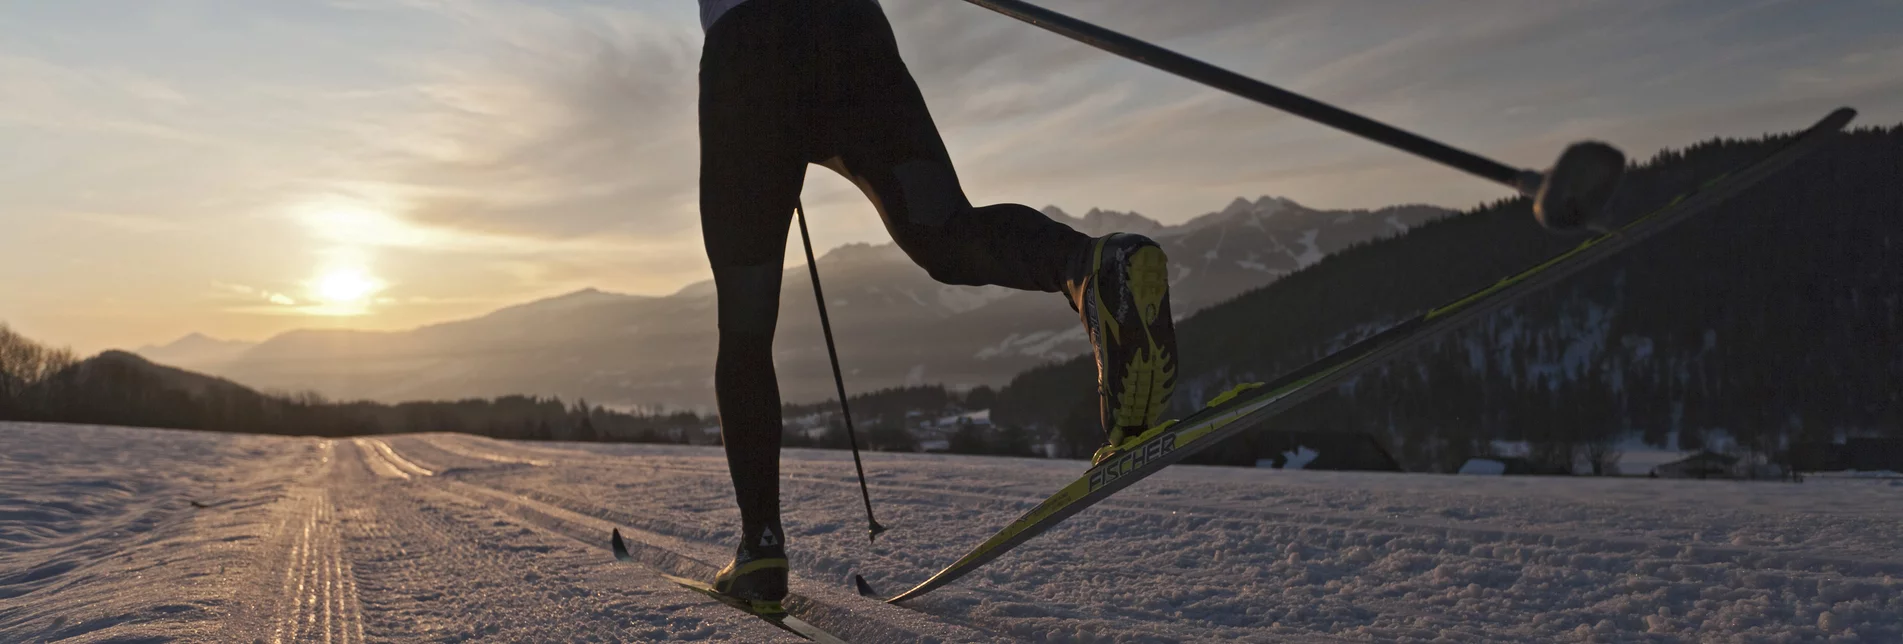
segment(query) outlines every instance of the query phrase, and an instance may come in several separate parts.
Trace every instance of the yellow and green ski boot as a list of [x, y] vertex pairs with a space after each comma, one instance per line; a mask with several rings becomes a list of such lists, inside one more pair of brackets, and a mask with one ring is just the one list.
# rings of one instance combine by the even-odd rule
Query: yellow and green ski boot
[[1156, 425], [1173, 392], [1177, 371], [1177, 347], [1169, 303], [1169, 265], [1167, 255], [1157, 243], [1141, 235], [1117, 233], [1094, 239], [1085, 258], [1082, 276], [1066, 284], [1086, 329], [1098, 370], [1101, 419], [1111, 453]]
[[776, 614], [785, 612], [780, 602], [787, 596], [789, 567], [784, 548], [784, 533], [778, 525], [766, 525], [759, 530], [759, 534], [744, 536], [733, 560], [718, 572], [711, 583], [715, 591], [732, 598], [746, 602], [756, 613]]

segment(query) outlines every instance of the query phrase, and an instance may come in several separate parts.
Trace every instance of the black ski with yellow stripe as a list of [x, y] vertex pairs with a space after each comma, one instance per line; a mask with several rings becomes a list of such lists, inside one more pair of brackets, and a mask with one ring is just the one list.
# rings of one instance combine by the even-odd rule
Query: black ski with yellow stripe
[[[1590, 239], [1568, 251], [1443, 306], [1428, 311], [1309, 364], [1270, 383], [1252, 383], [1226, 392], [1198, 411], [1099, 464], [950, 565], [918, 585], [885, 601], [898, 602], [919, 596], [959, 578], [1119, 490], [1225, 438], [1256, 427], [1292, 407], [1402, 353], [1539, 290], [1630, 247], [1762, 181], [1828, 142], [1856, 115], [1853, 109], [1839, 108], [1777, 150], [1752, 163], [1708, 181], [1666, 205], [1623, 226]], [[861, 595], [878, 596], [862, 577], [855, 577]]]
[[845, 641], [789, 613], [783, 607], [779, 610], [763, 609], [747, 600], [723, 594], [704, 581], [675, 575], [637, 558], [631, 552], [617, 528], [611, 536], [611, 547], [618, 562], [644, 564], [665, 579], [686, 589], [699, 593], [730, 607], [756, 617], [800, 638], [825, 644], [847, 644]]

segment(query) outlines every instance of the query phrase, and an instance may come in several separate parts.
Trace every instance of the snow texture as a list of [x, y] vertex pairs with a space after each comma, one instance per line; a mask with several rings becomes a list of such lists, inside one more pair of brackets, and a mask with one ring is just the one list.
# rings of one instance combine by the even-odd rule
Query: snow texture
[[[1903, 641], [1903, 480], [1849, 478], [1787, 483], [1343, 473], [1176, 466], [1133, 486], [948, 587], [900, 607], [856, 597], [848, 579], [857, 572], [888, 593], [921, 580], [1082, 472], [1080, 462], [934, 455], [866, 454], [872, 499], [888, 532], [869, 546], [848, 452], [788, 450], [782, 491], [795, 580], [807, 620], [852, 642], [1487, 641], [1622, 642]], [[0, 423], [0, 641], [745, 641], [786, 641], [773, 627], [661, 581], [645, 567], [613, 563], [604, 542], [618, 526], [644, 560], [689, 576], [708, 576], [730, 551], [738, 518], [719, 447], [501, 442], [454, 433], [329, 440], [100, 427]]]

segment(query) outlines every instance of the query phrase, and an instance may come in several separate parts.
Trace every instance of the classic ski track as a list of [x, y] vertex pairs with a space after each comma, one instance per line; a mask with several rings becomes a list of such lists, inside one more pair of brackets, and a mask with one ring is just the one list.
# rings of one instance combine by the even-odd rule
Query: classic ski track
[[[712, 547], [617, 523], [586, 512], [581, 512], [512, 492], [456, 480], [438, 479], [432, 482], [438, 489], [484, 505], [523, 522], [594, 548], [602, 547], [613, 529], [619, 528], [636, 558], [658, 569], [681, 576], [700, 579], [710, 578], [718, 569], [706, 560], [720, 553]], [[813, 593], [812, 584], [796, 576], [793, 581], [797, 593], [785, 601], [790, 611], [815, 626], [847, 640], [890, 641], [934, 640], [945, 636], [940, 633], [919, 633], [893, 621], [867, 617], [862, 609], [857, 612], [842, 609], [839, 599], [815, 598], [816, 594], [844, 594], [838, 593]], [[957, 637], [952, 641], [978, 641], [998, 638], [991, 633], [991, 637]], [[941, 632], [961, 630], [958, 625], [935, 623]]]
[[[1294, 544], [1325, 538], [1327, 532], [1388, 534], [1398, 546], [1418, 542], [1423, 548], [1442, 541], [1471, 550], [1504, 546], [1517, 549], [1506, 557], [1522, 556], [1527, 551], [1537, 560], [1550, 560], [1559, 550], [1570, 553], [1566, 560], [1544, 561], [1549, 565], [1569, 566], [1594, 565], [1601, 559], [1617, 559], [1630, 570], [1670, 565], [1681, 567], [1688, 576], [1712, 574], [1728, 565], [1781, 577], [1816, 582], [1855, 579], [1877, 582], [1898, 565], [1889, 563], [1793, 556], [1741, 547], [1716, 547], [1671, 543], [1649, 539], [1605, 539], [1527, 530], [1458, 526], [1437, 522], [1382, 519], [1356, 513], [1321, 513], [1208, 507], [1194, 504], [1166, 504], [1137, 501], [1107, 501], [1096, 506], [1154, 517], [1196, 521], [1190, 528], [1246, 529], [1279, 526], [1306, 537], [1289, 541]], [[924, 498], [1015, 502], [1019, 511], [1030, 508], [1043, 499], [968, 491], [939, 491], [911, 485], [875, 485], [875, 489], [902, 490], [914, 495], [908, 501]], [[650, 534], [662, 534], [675, 541], [709, 537], [705, 530], [650, 516], [626, 517]], [[1401, 597], [1361, 601], [1361, 605], [1388, 616], [1424, 615], [1420, 607]], [[988, 599], [1048, 605], [1050, 598], [991, 584], [981, 590]], [[991, 632], [1009, 632], [1003, 621], [968, 615], [962, 623], [980, 625]], [[506, 492], [560, 506], [573, 503], [538, 490]], [[1501, 556], [1493, 554], [1460, 554], [1445, 560], [1453, 564], [1499, 561]], [[651, 464], [646, 467], [726, 477], [725, 471]], [[788, 478], [846, 487], [856, 486], [856, 482], [789, 474]], [[931, 599], [902, 605], [923, 612], [929, 611]], [[1301, 642], [1333, 639], [1325, 634], [1303, 633]], [[926, 576], [937, 568], [912, 568], [900, 574]], [[914, 583], [911, 576], [886, 579]], [[1183, 517], [1186, 509], [1203, 516]], [[821, 559], [822, 564], [842, 563]]]
[[336, 515], [337, 508], [327, 484], [341, 465], [335, 441], [325, 441], [316, 479], [309, 485], [293, 488], [286, 500], [290, 515], [281, 525], [280, 534], [288, 536], [288, 546], [280, 563], [283, 571], [274, 609], [272, 631], [267, 641], [272, 643], [318, 641], [340, 644], [365, 641], [361, 607], [354, 567], [344, 553]]
[[[598, 555], [600, 543], [581, 543], [571, 535], [550, 530], [519, 512], [507, 512], [441, 476], [392, 476], [396, 458], [423, 472], [434, 466], [376, 446], [384, 440], [362, 441], [337, 483], [349, 491], [356, 513], [347, 526], [366, 594], [365, 611], [371, 638], [389, 641], [454, 640], [569, 641], [699, 639], [721, 632], [745, 641], [769, 641], [778, 630], [724, 607], [713, 606], [658, 579], [629, 578], [613, 571], [616, 563]], [[524, 606], [576, 616], [574, 620], [544, 623], [545, 615], [522, 615]], [[524, 593], [542, 596], [526, 605], [515, 601]], [[459, 575], [456, 583], [445, 583], [445, 575]], [[520, 585], [521, 575], [529, 575], [530, 584]]]
[[[420, 601], [433, 601], [441, 596], [436, 581], [419, 574], [435, 558], [449, 554], [461, 554], [459, 544], [445, 543], [440, 539], [415, 537], [436, 534], [432, 529], [411, 529], [415, 536], [401, 534], [391, 528], [395, 524], [384, 516], [392, 507], [386, 501], [364, 506], [353, 521], [353, 544], [363, 556], [364, 586], [371, 591], [370, 607], [377, 634], [384, 639], [420, 638], [424, 635], [405, 628], [405, 622], [411, 622], [408, 604]], [[356, 487], [365, 495], [375, 494], [376, 479], [410, 480], [409, 475], [388, 461], [365, 440], [353, 441], [361, 468], [357, 473]], [[411, 517], [421, 512], [405, 512]]]
[[[1845, 556], [1813, 556], [1750, 546], [1675, 542], [1649, 536], [1594, 536], [1541, 527], [1466, 525], [1450, 520], [1391, 518], [1378, 509], [1355, 511], [1320, 509], [1281, 510], [1213, 505], [1182, 497], [1159, 502], [1128, 498], [1107, 500], [1099, 505], [1112, 511], [1183, 523], [1183, 529], [1274, 531], [1283, 535], [1266, 539], [1300, 550], [1315, 542], [1364, 540], [1387, 543], [1402, 549], [1439, 551], [1443, 562], [1455, 565], [1538, 565], [1650, 575], [1668, 567], [1683, 579], [1718, 578], [1743, 572], [1757, 575], [1773, 584], [1862, 582], [1879, 583], [1885, 578], [1903, 575], [1903, 562]], [[942, 500], [956, 506], [1010, 504], [1017, 513], [1044, 500], [1032, 494], [994, 489], [926, 487], [903, 483], [873, 483], [874, 492], [886, 492], [890, 501], [909, 504]], [[531, 488], [503, 492], [597, 517], [613, 517], [650, 535], [663, 535], [672, 542], [710, 541], [717, 537], [706, 528], [681, 524], [647, 514], [637, 516], [611, 512]], [[885, 585], [923, 578], [943, 562], [915, 562], [889, 556], [867, 572], [883, 573], [875, 582]], [[627, 470], [625, 458], [568, 450], [530, 448], [538, 452], [565, 451], [576, 456], [563, 460], [564, 469]], [[1359, 605], [1390, 617], [1424, 614], [1419, 605], [1404, 596], [1362, 599]], [[992, 584], [981, 586], [980, 596], [996, 601], [1048, 604], [1050, 599], [1029, 591]], [[644, 463], [641, 468], [719, 479], [727, 477], [726, 470], [671, 463]], [[857, 484], [846, 478], [784, 473], [785, 479], [847, 488]], [[1003, 624], [968, 614], [962, 622], [994, 632], [1008, 632]], [[819, 569], [864, 566], [867, 562], [841, 562], [821, 556], [815, 562]], [[497, 471], [493, 485], [512, 487], [506, 472]], [[963, 592], [946, 601], [966, 601], [973, 595]], [[1520, 613], [1521, 620], [1534, 620], [1536, 613]], [[1306, 632], [1300, 639], [1317, 639]]]
[[[499, 503], [532, 506], [526, 509], [557, 521], [592, 522], [603, 527], [620, 527], [637, 557], [657, 567], [690, 577], [711, 575], [715, 568], [682, 552], [697, 552], [701, 556], [715, 558], [724, 556], [724, 546], [705, 543], [712, 535], [704, 531], [647, 515], [638, 516], [615, 512], [537, 490], [508, 490], [462, 481], [438, 481], [463, 487], [469, 491], [490, 496]], [[1008, 618], [985, 615], [966, 615], [955, 625], [939, 622], [941, 628], [981, 632], [996, 641], [1017, 641]], [[829, 619], [808, 616], [807, 621], [846, 639], [869, 638], [873, 641], [896, 641], [917, 638], [912, 632], [863, 634], [833, 626]], [[1050, 604], [1050, 599], [1027, 592], [1003, 588], [987, 588], [983, 593], [992, 600], [1029, 604]], [[934, 614], [919, 607], [931, 605], [897, 606], [859, 597], [854, 593], [836, 593], [849, 602], [868, 604], [882, 611], [896, 610], [926, 618], [935, 618]], [[1305, 633], [1299, 636], [1255, 634], [1256, 641], [1354, 641], [1327, 634]], [[824, 567], [851, 567], [850, 563], [822, 559], [818, 564]], [[790, 608], [813, 600], [802, 598], [789, 601]], [[951, 641], [979, 641], [980, 637], [962, 636]], [[964, 494], [958, 496], [992, 499], [981, 494]], [[649, 465], [661, 469], [696, 469]], [[691, 572], [680, 572], [679, 568], [691, 568]], [[816, 479], [830, 484], [838, 481]], [[544, 525], [558, 531], [563, 529]]]
[[493, 463], [527, 465], [540, 467], [549, 465], [551, 461], [536, 459], [520, 458], [471, 447], [458, 441], [448, 441], [438, 440], [438, 436], [419, 435], [411, 437], [434, 448], [460, 457]]
[[[1755, 570], [1829, 576], [1849, 574], [1872, 577], [1890, 576], [1903, 577], [1903, 561], [1887, 561], [1812, 555], [1803, 555], [1747, 546], [1719, 546], [1674, 542], [1638, 536], [1596, 537], [1542, 529], [1459, 524], [1449, 521], [1386, 518], [1379, 513], [1343, 511], [1300, 511], [1229, 507], [1199, 503], [1191, 498], [1161, 502], [1112, 498], [1092, 506], [1157, 516], [1181, 516], [1187, 510], [1208, 519], [1235, 520], [1250, 519], [1363, 531], [1385, 531], [1408, 535], [1543, 547], [1575, 547], [1593, 553], [1690, 559], [1699, 564], [1732, 564]], [[1000, 501], [1017, 504], [1016, 512], [1026, 511], [1043, 501], [1045, 497], [947, 485], [937, 488], [895, 483], [869, 483], [876, 490], [901, 491], [918, 498]], [[782, 473], [783, 479], [855, 488], [858, 483], [830, 477]], [[652, 463], [646, 467], [726, 478], [726, 470]], [[682, 525], [682, 532], [698, 532]]]
[[[636, 557], [659, 568], [688, 577], [705, 577], [713, 574], [715, 567], [693, 557], [725, 557], [724, 546], [706, 543], [714, 534], [648, 515], [638, 516], [615, 512], [538, 490], [510, 490], [458, 480], [437, 479], [437, 483], [458, 486], [469, 492], [487, 496], [504, 506], [518, 506], [519, 510], [504, 510], [519, 516], [520, 509], [542, 515], [542, 519], [575, 524], [594, 523], [596, 531], [619, 526]], [[975, 631], [973, 635], [946, 638], [952, 641], [1018, 641], [1008, 617], [974, 614], [962, 616], [955, 625], [939, 621], [933, 611], [920, 609], [932, 603], [898, 606], [856, 596], [855, 592], [837, 592], [845, 601], [871, 606], [882, 611], [895, 610], [937, 622], [941, 629]], [[913, 633], [862, 633], [835, 626], [830, 618], [806, 616], [807, 621], [845, 639], [861, 638], [870, 641], [901, 641], [919, 637]], [[1051, 599], [1025, 591], [992, 587], [982, 591], [989, 600], [1034, 605], [1050, 605]], [[1303, 641], [1344, 642], [1356, 640], [1320, 633], [1304, 633], [1298, 636], [1256, 633], [1253, 641]], [[814, 563], [822, 567], [851, 568], [851, 563], [822, 559]], [[803, 597], [788, 601], [789, 608], [815, 602]], [[573, 529], [543, 523], [544, 527], [563, 533]], [[1387, 613], [1414, 612], [1413, 608], [1395, 608]], [[991, 499], [980, 494], [947, 495]], [[591, 536], [569, 535], [585, 543]], [[591, 535], [589, 527], [581, 527], [582, 535]], [[675, 469], [668, 466], [649, 466], [664, 469]], [[864, 619], [847, 614], [847, 619]]]
[[[690, 578], [709, 578], [718, 569], [708, 562], [726, 556], [721, 546], [699, 543], [605, 518], [609, 512], [556, 497], [562, 502], [547, 502], [548, 495], [528, 495], [447, 476], [430, 478], [428, 487], [489, 508], [516, 520], [592, 548], [602, 548], [610, 531], [620, 528], [636, 558], [660, 570]], [[785, 603], [803, 620], [846, 640], [901, 641], [948, 639], [952, 641], [1003, 640], [1005, 636], [934, 620], [934, 633], [919, 633], [892, 619], [869, 618], [865, 609], [888, 613], [888, 617], [917, 622], [919, 616], [885, 607], [858, 607], [857, 611], [844, 609], [841, 605], [861, 603], [856, 595], [833, 591], [813, 592], [813, 584], [794, 576], [795, 594]], [[402, 457], [423, 470], [435, 465], [408, 458], [395, 450], [366, 450], [365, 455]], [[518, 461], [504, 457], [493, 462], [509, 463]], [[943, 633], [965, 631], [950, 637]]]
[[363, 453], [364, 462], [382, 477], [408, 480], [413, 477], [425, 477], [434, 475], [435, 471], [420, 466], [401, 456], [384, 441], [376, 438], [358, 438], [353, 441]]
[[[466, 451], [472, 453], [487, 453], [505, 459], [524, 461], [545, 465], [555, 463], [549, 459], [570, 460], [576, 459], [587, 460], [605, 459], [603, 455], [583, 450], [525, 444], [460, 433], [445, 433], [412, 436], [442, 450], [456, 455]], [[516, 457], [472, 445], [470, 443], [486, 443], [520, 454], [535, 454], [545, 458]], [[454, 447], [444, 447], [445, 442]]]
[[[1580, 546], [1602, 553], [1684, 557], [1701, 564], [1734, 564], [1757, 570], [1826, 575], [1903, 576], [1903, 561], [1870, 560], [1844, 556], [1802, 555], [1751, 546], [1688, 544], [1638, 536], [1596, 537], [1536, 528], [1456, 524], [1450, 521], [1386, 518], [1382, 513], [1329, 510], [1304, 510], [1300, 511], [1242, 508], [1200, 503], [1191, 498], [1159, 502], [1113, 497], [1094, 506], [1156, 515], [1179, 514], [1188, 509], [1209, 518], [1232, 519], [1255, 518], [1287, 523], [1360, 530], [1385, 530], [1401, 534], [1468, 539], [1517, 545], [1555, 547]], [[904, 483], [868, 482], [871, 488], [937, 499], [965, 499], [1016, 503], [1018, 511], [1027, 510], [1045, 499], [1033, 493], [1011, 493], [989, 488], [960, 487], [953, 482], [929, 488]], [[572, 454], [589, 465], [616, 468], [615, 457], [577, 450], [523, 446], [536, 451]], [[666, 463], [646, 463], [641, 467], [723, 478], [729, 477], [727, 470]], [[782, 472], [783, 479], [854, 488], [857, 482], [826, 476]], [[698, 536], [703, 530], [677, 525], [659, 530], [677, 536]], [[666, 523], [665, 519], [644, 519], [656, 523]]]
[[[1096, 506], [1150, 514], [1176, 514], [1189, 509], [1213, 519], [1261, 518], [1286, 523], [1366, 530], [1386, 530], [1402, 534], [1474, 539], [1523, 545], [1557, 546], [1582, 545], [1599, 552], [1673, 554], [1687, 555], [1701, 563], [1730, 563], [1746, 565], [1759, 570], [1780, 570], [1801, 573], [1842, 574], [1848, 570], [1873, 575], [1903, 576], [1903, 561], [1878, 561], [1843, 557], [1799, 555], [1747, 546], [1690, 545], [1643, 537], [1594, 537], [1534, 528], [1461, 525], [1445, 521], [1391, 519], [1372, 512], [1310, 510], [1294, 511], [1228, 507], [1198, 503], [1192, 498], [1162, 502], [1112, 498]], [[926, 498], [1001, 501], [1017, 504], [1020, 511], [1033, 507], [1045, 499], [1030, 492], [1015, 494], [988, 488], [961, 487], [950, 483], [931, 488], [903, 483], [869, 482], [869, 486], [877, 490], [900, 491]], [[730, 476], [725, 469], [663, 463], [646, 463], [641, 467], [723, 478]], [[782, 479], [856, 488], [856, 481], [824, 476], [782, 472]], [[524, 448], [538, 451], [567, 453], [602, 467], [616, 467], [615, 457], [558, 448]], [[701, 530], [679, 525], [680, 531], [663, 530], [676, 536], [698, 536]]]

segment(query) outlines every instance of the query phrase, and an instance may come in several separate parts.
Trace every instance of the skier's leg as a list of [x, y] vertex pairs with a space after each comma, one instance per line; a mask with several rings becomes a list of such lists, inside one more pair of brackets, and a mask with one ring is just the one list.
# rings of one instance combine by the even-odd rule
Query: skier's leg
[[829, 99], [817, 107], [818, 148], [823, 158], [814, 159], [853, 181], [872, 200], [897, 245], [939, 282], [962, 285], [998, 285], [1023, 290], [1061, 292], [1077, 270], [1090, 238], [1028, 206], [1007, 203], [974, 208], [965, 195], [942, 140], [918, 88], [899, 55], [890, 27], [876, 2], [869, 0], [838, 0], [830, 27], [840, 42], [822, 56], [837, 56], [819, 66], [839, 71], [822, 77], [819, 93]]
[[761, 10], [772, 3], [749, 3], [733, 9], [709, 30], [701, 61], [700, 130], [701, 152], [700, 185], [701, 228], [716, 285], [719, 347], [715, 372], [715, 389], [724, 443], [742, 519], [741, 542], [734, 560], [713, 582], [723, 592], [762, 602], [776, 602], [786, 594], [785, 536], [779, 522], [778, 463], [781, 440], [780, 400], [771, 352], [777, 316], [786, 233], [805, 173], [798, 114], [790, 110], [798, 93], [786, 69], [786, 37]]
[[1169, 403], [1175, 382], [1177, 351], [1169, 304], [1168, 261], [1160, 246], [1141, 235], [1114, 234], [1092, 239], [1025, 206], [1010, 204], [973, 208], [967, 200], [920, 92], [902, 61], [882, 13], [871, 0], [844, 0], [850, 7], [838, 21], [852, 45], [839, 48], [845, 58], [822, 67], [843, 70], [833, 79], [839, 86], [822, 91], [840, 97], [820, 112], [821, 150], [835, 154], [825, 163], [857, 183], [879, 209], [887, 227], [903, 250], [940, 282], [969, 285], [1001, 285], [1019, 289], [1064, 292], [1086, 326], [1098, 368], [1100, 415], [1108, 445], [1097, 455], [1104, 458], [1154, 426]]

